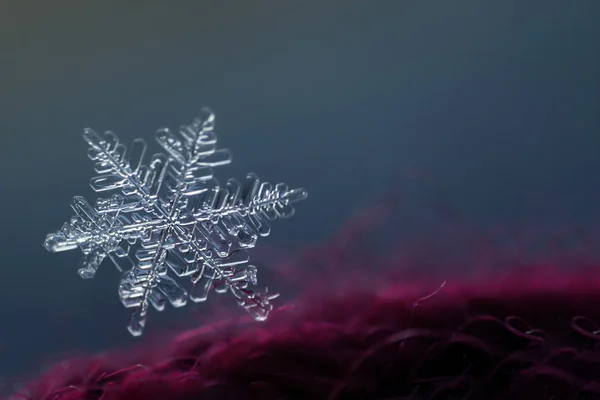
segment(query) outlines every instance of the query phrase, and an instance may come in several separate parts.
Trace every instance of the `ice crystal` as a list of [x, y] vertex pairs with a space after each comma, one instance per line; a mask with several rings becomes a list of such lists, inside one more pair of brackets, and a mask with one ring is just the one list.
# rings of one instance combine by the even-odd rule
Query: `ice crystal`
[[[182, 126], [177, 133], [164, 129], [157, 130], [156, 139], [164, 151], [151, 157], [148, 163], [143, 163], [148, 144], [142, 139], [136, 139], [128, 150], [111, 131], [100, 135], [88, 128], [82, 136], [89, 145], [88, 157], [95, 162], [96, 176], [89, 182], [95, 192], [115, 191], [110, 197], [98, 198], [93, 206], [82, 197], [74, 197], [71, 205], [76, 214], [57, 232], [47, 235], [44, 245], [48, 251], [57, 252], [80, 248], [84, 255], [78, 274], [85, 279], [92, 278], [105, 258], [109, 258], [123, 275], [118, 288], [120, 299], [125, 307], [132, 309], [128, 329], [134, 337], [142, 334], [150, 304], [160, 312], [168, 302], [175, 307], [185, 306], [188, 298], [194, 302], [205, 301], [211, 289], [218, 293], [230, 292], [255, 320], [265, 320], [273, 307], [270, 301], [278, 295], [253, 291], [248, 287], [257, 283], [256, 267], [248, 264], [248, 249], [255, 247], [258, 236], [269, 236], [271, 220], [289, 217], [295, 213], [291, 203], [307, 198], [305, 189], [290, 189], [283, 183], [275, 185], [260, 181], [256, 174], [248, 174], [243, 184], [231, 178], [222, 186], [213, 176], [212, 167], [231, 163], [231, 153], [226, 149], [217, 149], [214, 130], [215, 116], [209, 109], [203, 109], [201, 115], [190, 126]], [[192, 281], [188, 292], [180, 283], [183, 276]]]

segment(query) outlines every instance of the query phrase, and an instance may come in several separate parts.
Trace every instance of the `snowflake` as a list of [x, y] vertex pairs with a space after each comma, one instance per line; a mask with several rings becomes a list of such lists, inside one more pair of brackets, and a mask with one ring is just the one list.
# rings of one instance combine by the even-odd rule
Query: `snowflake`
[[[155, 138], [166, 152], [153, 155], [148, 164], [143, 163], [148, 144], [142, 139], [136, 139], [128, 150], [111, 131], [100, 135], [88, 128], [82, 136], [89, 145], [88, 157], [95, 162], [96, 176], [89, 182], [95, 192], [116, 191], [111, 197], [97, 199], [94, 207], [82, 197], [74, 197], [71, 205], [76, 214], [57, 232], [48, 235], [43, 246], [49, 251], [56, 252], [80, 248], [84, 255], [79, 274], [84, 279], [93, 278], [104, 258], [109, 258], [123, 275], [118, 290], [123, 306], [132, 309], [128, 329], [134, 337], [142, 334], [150, 304], [160, 312], [168, 302], [175, 307], [185, 306], [188, 298], [194, 302], [205, 301], [211, 288], [218, 293], [230, 292], [255, 320], [264, 321], [273, 307], [271, 301], [279, 295], [252, 291], [248, 286], [257, 284], [257, 268], [249, 263], [248, 249], [253, 248], [259, 236], [267, 236], [270, 232], [270, 221], [293, 216], [294, 210], [291, 204], [307, 197], [305, 189], [290, 189], [283, 183], [275, 185], [260, 181], [256, 174], [248, 174], [243, 184], [231, 178], [222, 186], [213, 176], [212, 167], [231, 163], [229, 150], [217, 149], [214, 130], [215, 116], [206, 107], [191, 125], [181, 127], [177, 134], [165, 128], [157, 131]], [[183, 276], [191, 279], [189, 293], [179, 283]]]

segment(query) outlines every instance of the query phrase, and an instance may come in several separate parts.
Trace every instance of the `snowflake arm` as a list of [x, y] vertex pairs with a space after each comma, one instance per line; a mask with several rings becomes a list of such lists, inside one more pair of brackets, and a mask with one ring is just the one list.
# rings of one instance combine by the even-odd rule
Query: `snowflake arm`
[[[250, 173], [242, 186], [232, 178], [222, 187], [214, 177], [212, 168], [230, 163], [231, 155], [228, 150], [218, 149], [214, 128], [215, 116], [209, 109], [203, 109], [202, 115], [189, 126], [182, 126], [177, 135], [166, 128], [158, 130], [155, 138], [165, 152], [155, 154], [147, 165], [143, 163], [148, 144], [137, 138], [128, 150], [110, 130], [102, 136], [87, 128], [83, 136], [89, 146], [88, 157], [95, 162], [96, 176], [89, 182], [95, 192], [117, 192], [106, 198], [99, 198], [93, 207], [83, 197], [75, 197], [72, 204], [75, 214], [58, 232], [48, 235], [44, 244], [47, 250], [54, 252], [80, 248], [85, 255], [79, 273], [84, 279], [93, 277], [102, 261], [108, 257], [123, 274], [118, 290], [122, 303], [132, 311], [128, 329], [135, 336], [142, 334], [150, 304], [160, 312], [168, 302], [175, 307], [185, 306], [188, 298], [195, 302], [205, 301], [211, 288], [220, 293], [230, 292], [256, 320], [265, 320], [272, 308], [270, 301], [278, 295], [251, 291], [248, 286], [257, 284], [255, 267], [247, 264], [249, 259], [247, 250], [254, 247], [259, 236], [267, 236], [270, 232], [270, 222], [275, 219], [291, 217], [294, 213], [293, 204], [307, 197], [305, 189], [290, 189], [284, 184], [261, 183], [256, 175]], [[177, 281], [188, 276], [192, 284], [189, 294]]]

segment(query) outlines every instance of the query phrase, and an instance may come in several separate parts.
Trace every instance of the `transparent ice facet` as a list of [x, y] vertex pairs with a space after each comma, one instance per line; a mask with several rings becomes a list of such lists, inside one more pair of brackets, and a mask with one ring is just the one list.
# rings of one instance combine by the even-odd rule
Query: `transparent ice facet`
[[[142, 334], [150, 306], [159, 311], [168, 303], [175, 307], [185, 306], [188, 298], [194, 302], [206, 301], [210, 291], [232, 294], [240, 305], [256, 320], [265, 320], [273, 307], [271, 301], [279, 295], [256, 292], [247, 287], [257, 285], [257, 269], [249, 264], [248, 249], [254, 247], [259, 237], [269, 235], [271, 228], [270, 221], [290, 217], [295, 213], [292, 204], [308, 197], [304, 189], [290, 189], [283, 183], [273, 185], [262, 181], [254, 174], [248, 174], [242, 185], [236, 179], [229, 179], [223, 186], [214, 177], [212, 168], [232, 162], [229, 150], [217, 149], [217, 139], [214, 131], [215, 115], [205, 107], [191, 125], [182, 126], [177, 132], [160, 128], [154, 136], [164, 152], [155, 154], [145, 163], [148, 146], [144, 140], [136, 139], [128, 149], [113, 132], [97, 133], [91, 129], [85, 129], [83, 137], [89, 146], [88, 156], [94, 163], [95, 175], [89, 183], [95, 192], [113, 192], [106, 197], [98, 198], [92, 206], [85, 198], [77, 196], [71, 201], [75, 215], [58, 231], [47, 236], [44, 246], [50, 253], [80, 248], [84, 255], [78, 273], [84, 279], [92, 278], [103, 261], [108, 257], [123, 275], [117, 291], [123, 305], [132, 310], [128, 330], [134, 337]], [[183, 279], [190, 280], [191, 286], [187, 291], [183, 286]]]

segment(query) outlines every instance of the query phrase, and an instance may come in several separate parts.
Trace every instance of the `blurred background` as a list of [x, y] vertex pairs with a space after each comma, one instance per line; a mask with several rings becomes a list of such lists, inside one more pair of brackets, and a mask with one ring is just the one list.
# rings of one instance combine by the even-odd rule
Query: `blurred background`
[[[265, 244], [277, 249], [300, 248], [325, 241], [375, 197], [392, 189], [401, 171], [427, 171], [443, 188], [446, 198], [467, 219], [479, 224], [550, 223], [594, 227], [600, 219], [600, 157], [598, 153], [600, 126], [600, 4], [597, 0], [409, 1], [275, 1], [257, 0], [147, 1], [3, 0], [0, 6], [0, 222], [0, 302], [0, 378], [29, 373], [72, 352], [93, 351], [136, 342], [125, 330], [126, 316], [116, 293], [118, 274], [108, 263], [93, 281], [82, 281], [76, 273], [80, 252], [49, 254], [41, 247], [46, 234], [57, 229], [71, 216], [70, 201], [75, 194], [92, 197], [88, 182], [93, 172], [81, 134], [84, 127], [117, 132], [125, 142], [152, 135], [157, 128], [189, 123], [203, 104], [215, 109], [221, 146], [233, 149], [234, 163], [217, 171], [219, 178], [242, 177], [251, 170], [266, 179], [308, 188], [310, 198], [298, 206], [296, 219], [278, 222]], [[151, 314], [148, 330], [159, 329], [160, 320], [184, 321], [190, 318], [189, 308], [160, 317]]]

